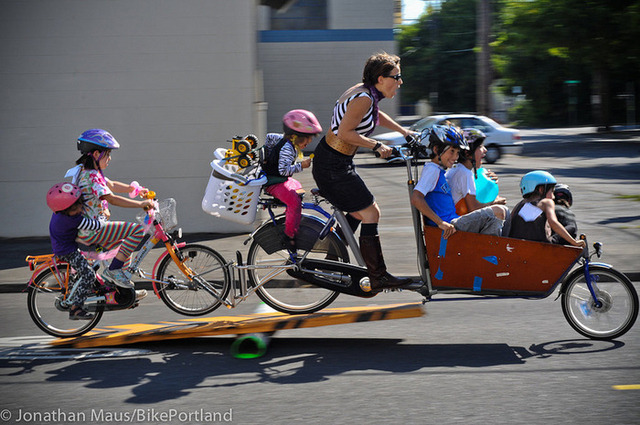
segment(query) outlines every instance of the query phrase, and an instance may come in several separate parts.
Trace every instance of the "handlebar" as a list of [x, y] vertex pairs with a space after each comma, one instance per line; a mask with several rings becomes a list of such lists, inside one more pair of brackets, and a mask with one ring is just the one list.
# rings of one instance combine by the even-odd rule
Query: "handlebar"
[[[426, 155], [427, 151], [427, 147], [420, 142], [424, 139], [424, 135], [417, 136], [410, 134], [404, 137], [408, 145], [397, 148], [398, 147], [392, 147], [392, 157], [398, 157], [403, 160], [407, 160], [411, 157], [415, 157], [421, 153]], [[379, 158], [380, 156], [379, 152], [374, 152], [374, 155]]]
[[[392, 156], [401, 156], [401, 154], [399, 150], [395, 147], [393, 147], [392, 150]], [[378, 151], [374, 151], [374, 155], [378, 158], [382, 157]]]
[[[602, 243], [597, 241], [593, 243], [594, 253], [598, 258], [600, 258], [602, 254], [603, 250], [603, 245]], [[586, 241], [585, 242], [585, 247], [583, 251], [583, 256], [586, 258], [590, 257], [589, 256], [589, 249], [586, 235], [584, 234], [580, 234], [578, 239]]]

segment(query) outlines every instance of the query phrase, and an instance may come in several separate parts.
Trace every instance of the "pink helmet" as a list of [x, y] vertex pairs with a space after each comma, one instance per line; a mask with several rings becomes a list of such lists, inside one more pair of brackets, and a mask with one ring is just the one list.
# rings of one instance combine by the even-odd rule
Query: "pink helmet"
[[322, 128], [314, 114], [309, 111], [301, 109], [296, 109], [288, 112], [284, 115], [283, 120], [284, 134], [297, 134], [305, 136], [316, 135], [322, 132]]
[[46, 201], [49, 208], [56, 212], [62, 211], [73, 205], [82, 195], [80, 188], [72, 183], [64, 182], [54, 185], [47, 193]]

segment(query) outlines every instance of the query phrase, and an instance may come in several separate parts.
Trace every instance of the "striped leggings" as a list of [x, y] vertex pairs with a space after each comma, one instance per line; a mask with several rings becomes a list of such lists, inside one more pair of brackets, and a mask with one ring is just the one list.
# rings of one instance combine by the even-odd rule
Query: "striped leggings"
[[125, 255], [127, 259], [143, 239], [144, 235], [144, 229], [142, 225], [136, 223], [118, 221], [114, 222], [106, 222], [101, 229], [86, 236], [80, 236], [80, 238], [86, 245], [97, 245], [101, 246], [107, 250], [111, 250], [120, 244], [119, 253]]

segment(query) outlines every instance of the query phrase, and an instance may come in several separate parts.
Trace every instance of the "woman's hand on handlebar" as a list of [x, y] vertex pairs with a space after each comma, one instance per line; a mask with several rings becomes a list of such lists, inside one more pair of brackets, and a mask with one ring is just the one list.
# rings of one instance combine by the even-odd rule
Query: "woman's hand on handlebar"
[[393, 149], [385, 144], [381, 144], [381, 145], [376, 151], [380, 158], [384, 158], [385, 159], [391, 157], [393, 154]]
[[418, 142], [420, 138], [420, 133], [414, 131], [408, 130], [407, 131], [403, 136], [408, 143]]

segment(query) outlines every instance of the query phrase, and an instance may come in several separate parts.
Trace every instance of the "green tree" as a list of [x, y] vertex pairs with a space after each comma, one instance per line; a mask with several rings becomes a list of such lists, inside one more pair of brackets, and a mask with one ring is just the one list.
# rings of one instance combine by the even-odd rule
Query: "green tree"
[[402, 72], [406, 83], [403, 87], [402, 102], [405, 104], [414, 103], [421, 99], [428, 99], [433, 107], [440, 111], [471, 111], [475, 109], [475, 77], [476, 11], [475, 0], [450, 0], [443, 3], [439, 10], [429, 10], [414, 24], [402, 26], [399, 31], [397, 39], [402, 60]]
[[[615, 102], [615, 95], [626, 91], [627, 82], [639, 80], [640, 58], [637, 41], [640, 35], [639, 2], [626, 0], [536, 0], [524, 1], [502, 0], [500, 19], [501, 31], [494, 48], [494, 64], [507, 82], [506, 88], [516, 85], [521, 86], [529, 101], [529, 124], [564, 124], [572, 119], [569, 113], [573, 107], [579, 122], [594, 122], [604, 127], [611, 125], [623, 106], [620, 102]], [[568, 84], [567, 81], [580, 81], [580, 84]], [[573, 97], [576, 102], [575, 106], [570, 103]], [[592, 105], [591, 99], [599, 100]]]

